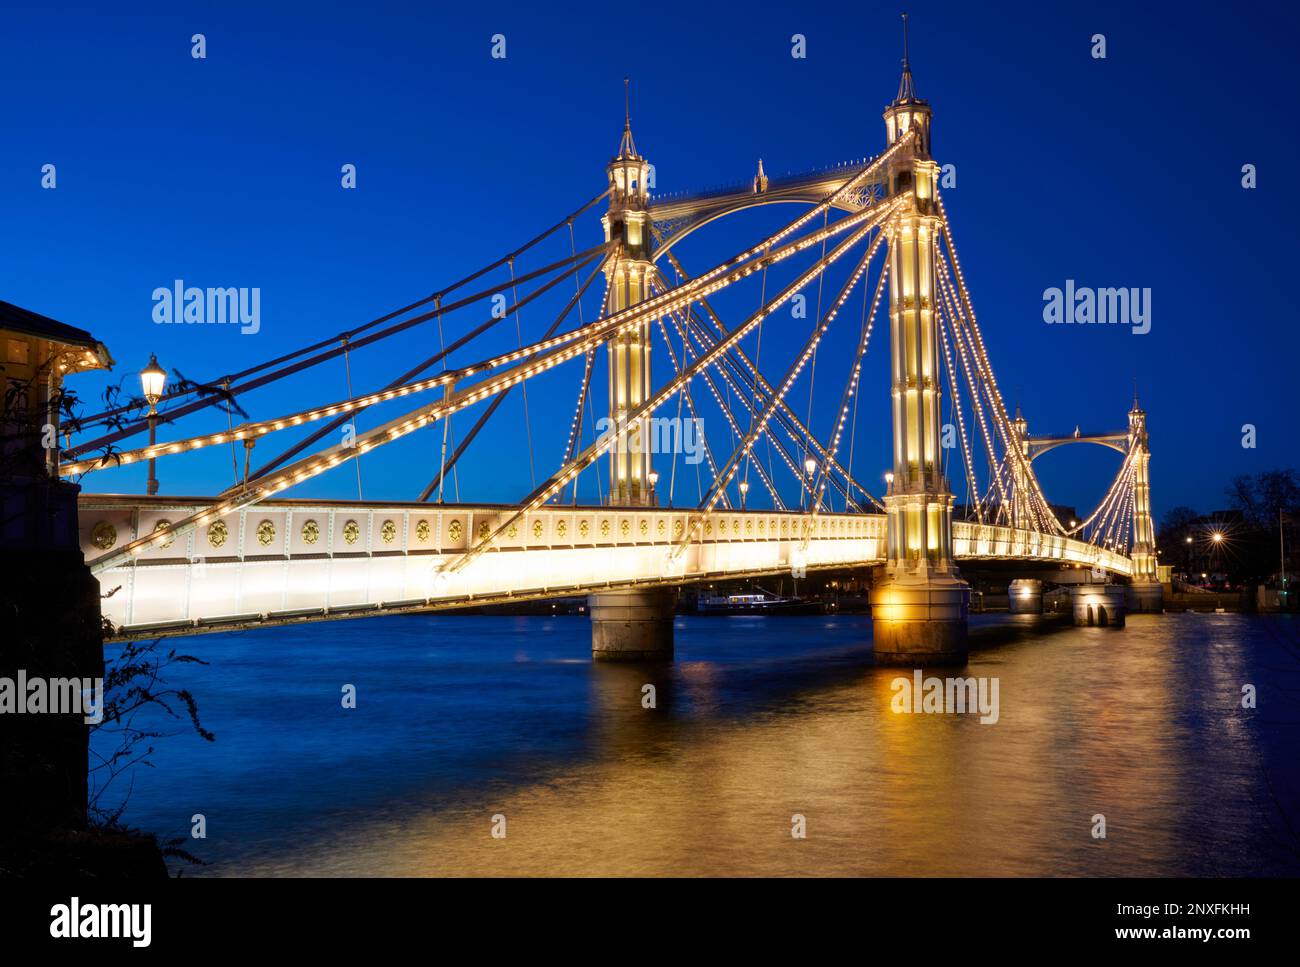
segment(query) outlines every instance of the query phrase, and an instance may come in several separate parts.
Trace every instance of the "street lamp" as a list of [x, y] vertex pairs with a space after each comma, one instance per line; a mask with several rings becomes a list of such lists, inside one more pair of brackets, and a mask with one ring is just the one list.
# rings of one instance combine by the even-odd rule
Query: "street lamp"
[[657, 471], [651, 470], [647, 476], [650, 488], [650, 499], [652, 505], [657, 505], [657, 496], [655, 490], [659, 476]]
[[[149, 404], [149, 411], [147, 417], [149, 429], [149, 446], [155, 445], [156, 441], [157, 404], [163, 396], [167, 374], [158, 363], [155, 355], [151, 353], [149, 364], [141, 371], [140, 376], [144, 398]], [[156, 495], [158, 488], [155, 467], [155, 460], [152, 456], [148, 461], [148, 472], [147, 495]]]
[[805, 459], [804, 466], [808, 479], [808, 508], [811, 508], [813, 499], [812, 486], [812, 479], [817, 466], [816, 462], [813, 458], [809, 457]]
[[738, 484], [741, 497], [741, 509], [743, 512], [746, 508], [746, 499], [749, 488], [749, 484], [747, 480], [743, 480]]
[[887, 493], [891, 491], [895, 476], [893, 472], [889, 471], [884, 474], [884, 479], [886, 483], [887, 487], [886, 486]]

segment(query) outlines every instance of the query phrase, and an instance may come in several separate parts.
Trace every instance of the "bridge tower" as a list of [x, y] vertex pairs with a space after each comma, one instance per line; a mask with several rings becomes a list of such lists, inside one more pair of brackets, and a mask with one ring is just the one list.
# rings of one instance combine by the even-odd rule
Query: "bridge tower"
[[[606, 241], [616, 243], [606, 267], [608, 290], [607, 315], [640, 303], [650, 296], [652, 274], [650, 218], [647, 210], [649, 163], [636, 150], [630, 126], [630, 111], [625, 109], [625, 126], [617, 155], [607, 167], [610, 192], [608, 212], [602, 218]], [[607, 592], [588, 596], [592, 627], [593, 659], [622, 661], [659, 661], [673, 658], [673, 619], [676, 597], [673, 591], [653, 589]], [[634, 330], [617, 335], [608, 345], [610, 413], [613, 428], [651, 396], [651, 323], [647, 319]], [[610, 449], [610, 480], [609, 503], [614, 506], [653, 506], [655, 502], [649, 427], [644, 422], [634, 430], [618, 436]]]
[[[607, 314], [617, 313], [649, 298], [654, 268], [650, 253], [651, 239], [650, 220], [647, 208], [649, 163], [637, 153], [630, 126], [630, 115], [625, 115], [625, 126], [617, 155], [607, 167], [610, 192], [609, 209], [602, 219], [606, 241], [615, 243], [615, 250], [606, 267], [608, 297]], [[645, 320], [634, 331], [622, 333], [608, 344], [610, 415], [613, 427], [644, 403], [651, 395], [651, 323]], [[644, 424], [617, 439], [610, 450], [610, 504], [616, 506], [653, 505], [654, 499], [648, 428]]]
[[1012, 470], [1012, 526], [1018, 528], [1030, 528], [1028, 470], [1030, 455], [1027, 420], [1023, 416], [1017, 404], [1015, 418], [1012, 422], [1016, 443], [1024, 457], [1023, 461], [1015, 461]]
[[1159, 581], [1155, 551], [1155, 538], [1150, 505], [1149, 465], [1150, 455], [1145, 413], [1141, 408], [1135, 394], [1133, 406], [1129, 413], [1129, 450], [1135, 453], [1133, 488], [1133, 548], [1131, 556], [1135, 568], [1130, 589], [1129, 610], [1135, 612], [1161, 612], [1163, 608], [1163, 590]]
[[940, 444], [940, 372], [935, 287], [936, 240], [943, 227], [936, 200], [939, 165], [930, 157], [932, 108], [916, 94], [908, 60], [905, 35], [903, 72], [897, 97], [883, 113], [890, 145], [911, 131], [916, 139], [892, 159], [888, 171], [888, 195], [911, 192], [911, 203], [889, 226], [891, 352], [893, 429], [893, 471], [886, 490], [887, 550], [883, 582], [878, 580], [871, 594], [875, 659], [882, 664], [962, 664], [966, 660], [969, 589], [953, 562], [952, 517], [953, 496], [943, 471]]

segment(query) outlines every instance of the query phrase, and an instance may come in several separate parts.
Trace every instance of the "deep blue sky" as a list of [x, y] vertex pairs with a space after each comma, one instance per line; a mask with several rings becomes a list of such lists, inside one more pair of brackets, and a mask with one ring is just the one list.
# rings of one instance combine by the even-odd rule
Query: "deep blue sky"
[[[640, 17], [610, 4], [319, 4], [276, 12], [259, 3], [28, 6], [4, 11], [0, 39], [0, 298], [89, 329], [108, 344], [131, 388], [150, 351], [189, 376], [211, 378], [402, 306], [502, 254], [599, 192], [621, 128], [623, 75], [633, 76], [633, 131], [664, 192], [748, 179], [760, 155], [773, 175], [876, 153], [884, 146], [880, 113], [898, 88], [900, 44], [896, 5], [653, 3]], [[1181, 503], [1213, 510], [1232, 474], [1300, 463], [1295, 437], [1296, 12], [1286, 4], [923, 4], [911, 4], [913, 65], [919, 93], [935, 107], [935, 157], [957, 166], [958, 185], [945, 194], [967, 278], [1002, 389], [1040, 432], [1121, 428], [1136, 378], [1151, 423], [1156, 511]], [[1050, 327], [1042, 321], [1042, 291], [1071, 277], [1086, 285], [1151, 287], [1153, 331], [1139, 338], [1123, 327]], [[262, 288], [262, 332], [153, 325], [149, 293], [179, 277], [194, 285]], [[520, 399], [502, 409], [514, 418], [476, 447], [458, 481], [466, 499], [516, 500], [531, 488]], [[435, 469], [440, 438], [424, 433], [362, 461], [367, 497], [413, 497]], [[579, 374], [570, 367], [529, 397], [539, 479], [562, 450]], [[1039, 463], [1051, 499], [1090, 507], [1116, 466], [1116, 454], [1062, 452]], [[856, 469], [870, 482], [885, 468], [888, 400], [882, 367], [862, 393]], [[246, 400], [256, 419], [346, 396], [341, 364]], [[437, 345], [427, 326], [399, 344], [354, 358], [355, 389], [382, 385]], [[159, 464], [164, 493], [210, 493], [230, 480], [229, 450]], [[688, 252], [695, 272], [796, 213], [785, 207], [723, 226]], [[302, 494], [356, 496], [356, 475], [349, 465], [303, 487]], [[817, 428], [825, 436], [844, 376], [819, 374]], [[124, 468], [87, 479], [87, 490], [142, 490], [142, 471]], [[358, 190], [339, 188], [341, 164], [358, 165]], [[524, 311], [525, 338], [539, 335], [549, 319]], [[208, 59], [190, 58], [190, 35], [207, 35]], [[1258, 165], [1259, 188], [1241, 189], [1242, 164]], [[508, 58], [490, 59], [490, 36], [506, 34]], [[598, 240], [597, 222], [579, 223], [579, 248]], [[44, 163], [57, 164], [58, 189], [39, 187]], [[1107, 35], [1107, 59], [1089, 57], [1092, 34]], [[1258, 449], [1241, 448], [1241, 424], [1257, 426]], [[790, 36], [807, 36], [808, 58], [790, 58]], [[806, 323], [764, 344], [796, 346]], [[95, 397], [105, 380], [77, 379], [82, 396]], [[448, 321], [449, 339], [480, 319]], [[873, 360], [882, 361], [887, 329], [879, 327]], [[567, 238], [541, 257], [567, 254]], [[720, 457], [729, 449], [717, 417]]]

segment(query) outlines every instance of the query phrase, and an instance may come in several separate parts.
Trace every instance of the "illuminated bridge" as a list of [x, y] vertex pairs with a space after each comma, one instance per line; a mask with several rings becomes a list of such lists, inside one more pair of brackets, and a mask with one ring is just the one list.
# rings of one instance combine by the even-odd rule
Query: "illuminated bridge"
[[[1149, 503], [1147, 418], [1135, 401], [1123, 432], [1049, 438], [1029, 436], [1027, 420], [1006, 406], [959, 261], [931, 142], [932, 108], [917, 96], [906, 57], [899, 92], [885, 111], [886, 148], [873, 157], [776, 180], [762, 171], [740, 188], [663, 197], [652, 194], [652, 167], [634, 144], [629, 117], [601, 192], [527, 243], [452, 285], [378, 319], [241, 371], [146, 394], [81, 421], [59, 460], [59, 475], [77, 479], [104, 467], [149, 462], [151, 486], [146, 497], [83, 493], [80, 504], [81, 549], [106, 592], [103, 609], [123, 636], [450, 608], [548, 596], [588, 595], [597, 658], [671, 657], [673, 588], [692, 582], [826, 569], [873, 568], [873, 636], [877, 661], [961, 662], [965, 658], [968, 593], [961, 562], [997, 560], [1024, 564], [1023, 596], [1042, 599], [1032, 575], [1076, 574], [1076, 620], [1117, 623], [1127, 608], [1160, 608]], [[556, 372], [566, 373], [574, 407], [543, 479], [511, 505], [448, 501], [447, 480], [505, 400], [542, 384], [556, 394]], [[377, 388], [288, 412], [186, 433], [178, 429], [190, 414], [231, 413], [243, 394], [382, 343], [399, 333], [436, 326], [438, 351]], [[409, 503], [295, 498], [291, 488], [417, 432], [426, 436], [431, 479]], [[892, 468], [878, 494], [855, 477], [852, 441], [863, 372], [881, 302], [886, 302]], [[1065, 443], [1101, 443], [1124, 455], [1112, 484], [1082, 520], [1059, 520], [1033, 470], [1036, 456]], [[696, 499], [685, 507], [655, 466], [656, 421], [694, 419], [706, 403], [721, 415], [722, 432], [705, 439]], [[241, 448], [229, 486], [212, 497], [155, 496], [153, 467], [208, 447]], [[728, 257], [688, 273], [682, 241], [756, 207], [784, 205], [793, 216]], [[796, 329], [802, 346], [775, 367], [762, 342], [764, 324], [787, 335]], [[546, 296], [564, 303], [541, 336], [524, 340], [521, 309], [534, 320]], [[257, 466], [269, 439], [302, 426], [313, 431]], [[387, 406], [402, 412], [340, 439], [359, 413]], [[833, 420], [814, 433], [811, 399], [815, 389], [835, 405]], [[599, 214], [604, 239], [580, 249], [575, 224]], [[596, 318], [583, 318], [583, 296], [599, 276], [605, 289]], [[599, 388], [608, 402], [606, 431], [585, 426]], [[838, 327], [853, 352], [818, 356], [818, 346]], [[578, 505], [578, 484], [596, 474], [601, 500]], [[536, 264], [547, 241], [565, 245], [563, 257]], [[508, 325], [518, 341], [482, 349]], [[743, 288], [749, 310], [721, 305]], [[528, 425], [526, 451], [531, 471], [538, 446]], [[954, 488], [965, 495], [956, 521]]]

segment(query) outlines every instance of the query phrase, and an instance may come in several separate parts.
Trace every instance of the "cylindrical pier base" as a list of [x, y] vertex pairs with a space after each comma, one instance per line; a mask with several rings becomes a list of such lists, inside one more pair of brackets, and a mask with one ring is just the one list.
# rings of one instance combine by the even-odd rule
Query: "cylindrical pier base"
[[1010, 582], [1008, 589], [1009, 609], [1010, 614], [1043, 614], [1043, 582], [1035, 579], [1017, 579]]
[[873, 588], [871, 594], [874, 660], [879, 665], [964, 665], [967, 659], [967, 619], [970, 597], [969, 587], [964, 581], [956, 580], [929, 584], [890, 583]]
[[1127, 606], [1129, 613], [1163, 613], [1163, 587], [1159, 582], [1152, 583], [1136, 583], [1128, 587]]
[[673, 623], [676, 595], [672, 590], [655, 589], [609, 592], [590, 595], [588, 599], [592, 631], [592, 659], [610, 661], [670, 661], [673, 657]]
[[1127, 591], [1124, 587], [1115, 585], [1088, 584], [1076, 586], [1071, 589], [1074, 622], [1075, 626], [1092, 626], [1122, 628], [1125, 622]]

